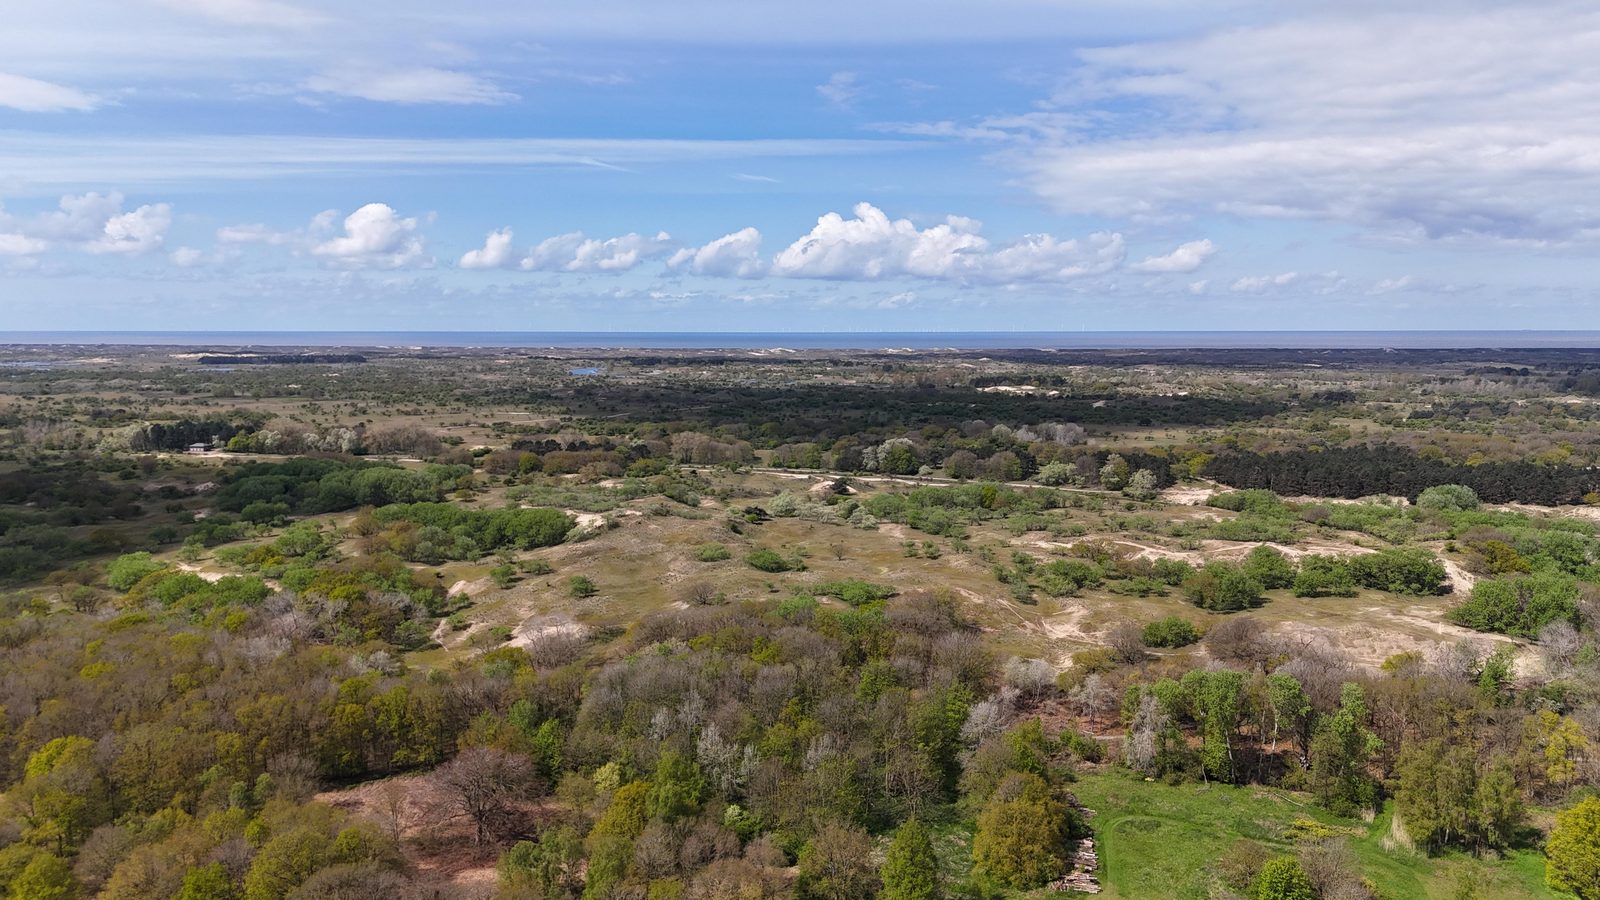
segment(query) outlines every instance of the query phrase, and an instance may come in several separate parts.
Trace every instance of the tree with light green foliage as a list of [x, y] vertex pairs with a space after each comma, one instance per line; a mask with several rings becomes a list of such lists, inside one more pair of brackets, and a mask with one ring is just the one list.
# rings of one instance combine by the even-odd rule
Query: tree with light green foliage
[[1131, 474], [1121, 489], [1124, 494], [1132, 499], [1146, 501], [1154, 499], [1159, 493], [1154, 473], [1147, 469], [1140, 469]]
[[266, 842], [257, 853], [245, 878], [244, 884], [246, 900], [279, 900], [307, 879], [326, 863], [329, 843], [327, 836], [318, 829], [302, 827], [275, 836]]
[[1235, 780], [1233, 742], [1243, 711], [1245, 678], [1243, 674], [1225, 669], [1216, 671], [1190, 670], [1180, 682], [1190, 714], [1200, 725], [1202, 738], [1201, 759], [1207, 776], [1230, 782]]
[[150, 575], [168, 568], [167, 564], [154, 560], [148, 551], [122, 555], [110, 564], [107, 571], [107, 582], [113, 589], [124, 592], [131, 590], [138, 582]]
[[1013, 772], [1002, 781], [979, 816], [972, 846], [974, 872], [1019, 891], [1036, 888], [1061, 875], [1067, 862], [1070, 812], [1053, 797], [1043, 779], [1034, 774]]
[[1309, 736], [1306, 730], [1312, 710], [1309, 698], [1300, 682], [1288, 673], [1275, 673], [1268, 676], [1266, 684], [1267, 704], [1271, 719], [1271, 752], [1276, 752], [1278, 739], [1283, 736], [1292, 736], [1298, 741], [1302, 755], [1308, 750]]
[[883, 888], [879, 896], [884, 900], [939, 900], [942, 896], [939, 867], [928, 829], [915, 817], [900, 826], [889, 846], [880, 872]]
[[1283, 553], [1268, 545], [1262, 545], [1253, 549], [1244, 559], [1241, 570], [1254, 579], [1266, 590], [1272, 590], [1290, 587], [1294, 583], [1297, 573], [1294, 564], [1287, 559]]
[[538, 842], [522, 841], [514, 845], [501, 859], [497, 867], [499, 883], [502, 889], [511, 896], [538, 898], [542, 900], [558, 900], [576, 895], [583, 882], [580, 873], [583, 854], [582, 841], [577, 832], [569, 826], [547, 828], [539, 837]]
[[1600, 900], [1600, 798], [1590, 797], [1557, 814], [1545, 848], [1547, 858], [1546, 882], [1552, 889], [1570, 892], [1582, 900]]
[[10, 900], [71, 900], [79, 896], [79, 887], [73, 875], [70, 865], [60, 857], [47, 853], [41, 853], [34, 857], [11, 884]]
[[53, 844], [58, 852], [63, 852], [83, 839], [96, 826], [109, 820], [112, 814], [110, 792], [94, 756], [95, 742], [81, 736], [68, 736], [51, 740], [28, 758], [24, 768], [25, 778], [15, 795], [29, 807], [24, 837], [32, 843], [42, 846]]
[[214, 863], [191, 869], [185, 875], [182, 889], [174, 900], [231, 900], [237, 896], [237, 891], [224, 866], [220, 863]]
[[1377, 785], [1368, 770], [1372, 757], [1382, 746], [1382, 742], [1367, 727], [1368, 710], [1364, 691], [1359, 684], [1346, 683], [1342, 686], [1340, 705], [1334, 712], [1323, 717], [1317, 727], [1310, 746], [1310, 784], [1312, 792], [1323, 805], [1340, 815], [1351, 815], [1359, 810], [1372, 808], [1377, 799]]
[[648, 810], [651, 815], [670, 822], [691, 814], [697, 810], [704, 796], [707, 785], [699, 767], [692, 758], [676, 751], [669, 750], [662, 754], [658, 762], [648, 797]]
[[1507, 847], [1522, 816], [1522, 803], [1509, 767], [1502, 759], [1485, 768], [1479, 765], [1474, 747], [1437, 740], [1405, 747], [1396, 764], [1397, 778], [1396, 809], [1411, 837], [1431, 852], [1452, 844], [1475, 850]]
[[1066, 463], [1057, 461], [1048, 463], [1040, 468], [1035, 477], [1041, 484], [1049, 486], [1061, 486], [1077, 482], [1079, 478], [1076, 468]]
[[1316, 896], [1311, 883], [1298, 861], [1291, 857], [1284, 856], [1269, 860], [1262, 868], [1251, 888], [1252, 900], [1315, 900]]
[[1105, 490], [1120, 491], [1128, 484], [1132, 474], [1129, 464], [1120, 454], [1113, 453], [1108, 456], [1099, 473], [1100, 487]]
[[1471, 487], [1457, 484], [1432, 486], [1420, 492], [1415, 503], [1418, 508], [1445, 511], [1470, 511], [1478, 508], [1480, 500], [1477, 494]]

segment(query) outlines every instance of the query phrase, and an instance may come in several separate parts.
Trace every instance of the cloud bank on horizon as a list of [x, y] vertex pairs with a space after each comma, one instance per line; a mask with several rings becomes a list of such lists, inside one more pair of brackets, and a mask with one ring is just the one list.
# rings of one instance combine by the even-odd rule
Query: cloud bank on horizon
[[15, 0], [0, 42], [0, 329], [328, 327], [681, 330], [1600, 327], [1600, 8], [1580, 2], [1455, 0], [1306, 7], [1242, 0], [1179, 4], [1175, 0], [814, 3], [802, 10], [698, 0], [665, 6], [623, 0], [600, 15], [573, 0], [508, 10], [495, 3], [394, 0], [380, 10], [357, 0]]

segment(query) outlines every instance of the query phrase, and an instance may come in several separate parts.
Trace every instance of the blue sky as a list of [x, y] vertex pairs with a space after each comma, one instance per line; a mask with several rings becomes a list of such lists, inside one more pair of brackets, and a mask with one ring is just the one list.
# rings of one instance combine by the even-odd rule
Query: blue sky
[[311, 0], [11, 0], [0, 35], [0, 329], [922, 330], [1600, 328], [1600, 11], [1593, 3], [1418, 0], [1409, 4], [1024, 0], [889, 2], [541, 2], [526, 10], [479, 2]]

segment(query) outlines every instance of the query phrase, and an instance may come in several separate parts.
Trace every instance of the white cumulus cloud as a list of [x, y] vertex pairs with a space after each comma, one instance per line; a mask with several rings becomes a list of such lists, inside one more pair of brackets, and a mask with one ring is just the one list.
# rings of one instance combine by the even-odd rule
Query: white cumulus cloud
[[1129, 267], [1136, 271], [1158, 273], [1188, 273], [1196, 270], [1218, 250], [1215, 244], [1207, 238], [1182, 244], [1170, 253], [1162, 256], [1151, 256]]
[[466, 269], [489, 269], [509, 267], [516, 257], [512, 247], [513, 235], [511, 228], [503, 228], [489, 233], [486, 237], [484, 247], [468, 251], [461, 257], [458, 263], [459, 267]]
[[1120, 233], [1098, 232], [1085, 238], [1062, 240], [1048, 234], [1031, 235], [994, 251], [984, 260], [975, 275], [984, 282], [1002, 284], [1034, 282], [1063, 281], [1110, 272], [1122, 263], [1126, 256], [1125, 240]]
[[1271, 288], [1286, 286], [1296, 281], [1300, 276], [1295, 272], [1288, 272], [1275, 275], [1245, 276], [1238, 279], [1231, 285], [1231, 291], [1244, 293], [1261, 293]]
[[714, 240], [698, 248], [682, 248], [668, 260], [668, 266], [675, 269], [680, 268], [697, 275], [748, 278], [758, 278], [768, 273], [768, 266], [761, 256], [762, 235], [755, 227], [747, 227]]
[[0, 233], [0, 256], [25, 256], [34, 255], [44, 252], [48, 247], [47, 243], [42, 240], [17, 233]]
[[55, 246], [92, 253], [139, 255], [157, 250], [163, 246], [172, 221], [172, 207], [166, 203], [146, 204], [129, 211], [123, 210], [125, 199], [121, 193], [90, 193], [62, 196], [56, 210], [29, 217], [19, 217], [0, 211], [0, 241], [11, 255], [33, 255]]
[[418, 219], [400, 216], [392, 207], [382, 203], [369, 203], [356, 210], [343, 220], [343, 232], [312, 246], [310, 253], [333, 266], [343, 268], [379, 268], [394, 269], [426, 265], [431, 262], [424, 250], [424, 242], [418, 231]]
[[664, 232], [648, 237], [634, 233], [602, 240], [589, 238], [581, 231], [545, 239], [520, 262], [521, 269], [532, 271], [586, 272], [619, 272], [629, 270], [644, 260], [663, 256], [672, 251], [675, 245], [670, 235]]
[[460, 267], [470, 269], [513, 268], [530, 271], [581, 273], [613, 273], [631, 270], [643, 261], [668, 255], [676, 245], [669, 234], [662, 232], [650, 237], [635, 233], [604, 239], [590, 238], [582, 232], [573, 232], [544, 239], [525, 254], [518, 254], [513, 247], [512, 229], [505, 228], [487, 234], [484, 247], [466, 252], [459, 261]]
[[930, 278], [948, 277], [971, 264], [989, 245], [978, 233], [982, 224], [967, 218], [951, 216], [944, 223], [922, 230], [906, 219], [891, 220], [883, 211], [866, 202], [855, 205], [852, 220], [832, 211], [820, 217], [811, 232], [793, 243], [774, 258], [772, 273], [786, 277], [866, 280], [907, 275]]
[[160, 249], [163, 245], [172, 221], [172, 210], [168, 203], [141, 206], [132, 211], [111, 216], [102, 227], [101, 234], [86, 246], [93, 253], [141, 254]]
[[820, 217], [811, 231], [778, 254], [772, 263], [772, 274], [786, 277], [849, 280], [873, 280], [905, 277], [996, 284], [1037, 281], [1061, 281], [1109, 271], [1123, 262], [1126, 247], [1121, 234], [1099, 233], [1083, 239], [1061, 239], [1049, 234], [1028, 235], [1012, 243], [996, 246], [981, 234], [981, 222], [961, 216], [947, 216], [943, 222], [921, 229], [909, 219], [893, 219], [870, 203], [856, 204], [853, 219], [831, 212]]

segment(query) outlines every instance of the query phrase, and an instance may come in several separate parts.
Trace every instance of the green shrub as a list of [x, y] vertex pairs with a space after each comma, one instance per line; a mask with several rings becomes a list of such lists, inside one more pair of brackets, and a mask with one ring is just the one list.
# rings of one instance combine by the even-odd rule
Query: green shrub
[[1264, 589], [1271, 590], [1291, 587], [1297, 574], [1294, 564], [1279, 551], [1271, 547], [1263, 545], [1255, 548], [1246, 556], [1242, 566], [1243, 571], [1262, 585]]
[[1446, 592], [1445, 582], [1447, 574], [1443, 564], [1429, 551], [1418, 549], [1389, 549], [1375, 553], [1352, 557], [1348, 561], [1352, 577], [1358, 585], [1371, 589], [1415, 596], [1435, 595]]
[[516, 581], [517, 569], [513, 566], [506, 563], [493, 567], [488, 574], [498, 587], [502, 589], [508, 588]]
[[724, 544], [712, 542], [699, 545], [695, 551], [695, 558], [701, 562], [712, 562], [726, 560], [731, 557], [731, 552]]
[[1357, 592], [1355, 579], [1346, 560], [1339, 557], [1320, 555], [1309, 555], [1301, 559], [1299, 571], [1295, 577], [1292, 589], [1296, 597], [1355, 596]]
[[1252, 900], [1315, 900], [1316, 895], [1308, 877], [1296, 859], [1286, 856], [1272, 859], [1264, 865], [1251, 888]]
[[1038, 570], [1037, 581], [1041, 589], [1051, 596], [1069, 596], [1084, 588], [1097, 586], [1103, 583], [1104, 577], [1098, 565], [1084, 560], [1069, 559], [1053, 561]]
[[113, 589], [124, 592], [131, 590], [136, 584], [148, 576], [164, 570], [168, 567], [166, 563], [155, 561], [148, 552], [140, 552], [121, 556], [110, 565], [107, 572], [107, 582]]
[[818, 584], [811, 589], [817, 595], [833, 597], [853, 606], [860, 606], [867, 603], [885, 600], [895, 595], [897, 591], [893, 588], [885, 585], [880, 585], [858, 579], [847, 579]]
[[778, 573], [802, 569], [804, 564], [799, 561], [787, 559], [773, 550], [765, 548], [761, 548], [751, 551], [746, 557], [746, 562], [752, 567], [765, 572]]
[[1258, 581], [1237, 567], [1226, 563], [1214, 562], [1206, 565], [1183, 583], [1183, 590], [1190, 601], [1199, 607], [1217, 612], [1231, 612], [1245, 609], [1258, 605], [1261, 599], [1262, 586]]
[[1465, 511], [1478, 509], [1480, 502], [1478, 495], [1471, 487], [1457, 484], [1432, 486], [1420, 492], [1414, 505], [1423, 509], [1451, 511]]
[[1194, 572], [1194, 567], [1182, 560], [1166, 558], [1159, 558], [1152, 563], [1151, 576], [1169, 586], [1178, 586]]
[[1200, 634], [1198, 630], [1192, 623], [1178, 616], [1172, 616], [1145, 624], [1142, 634], [1143, 643], [1148, 647], [1177, 648], [1193, 644], [1199, 640]]
[[1570, 576], [1553, 573], [1479, 581], [1473, 588], [1469, 599], [1451, 610], [1450, 619], [1455, 623], [1478, 630], [1535, 639], [1542, 629], [1553, 622], [1564, 621], [1576, 626], [1580, 623], [1578, 604], [1582, 590], [1579, 582]]

